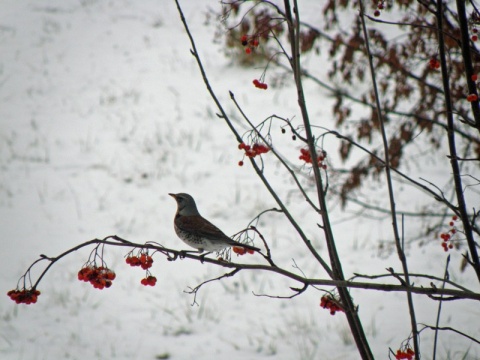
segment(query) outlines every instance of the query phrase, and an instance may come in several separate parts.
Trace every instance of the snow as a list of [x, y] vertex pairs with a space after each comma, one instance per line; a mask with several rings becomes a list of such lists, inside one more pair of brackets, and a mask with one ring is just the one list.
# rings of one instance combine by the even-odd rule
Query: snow
[[[0, 233], [3, 257], [0, 267], [0, 288], [5, 294], [40, 253], [53, 257], [81, 242], [114, 234], [136, 242], [155, 241], [179, 250], [184, 246], [174, 233], [172, 221], [177, 206], [167, 193], [187, 192], [194, 196], [201, 213], [230, 235], [245, 227], [256, 214], [276, 205], [248, 164], [238, 167], [241, 152], [206, 91], [173, 1], [3, 0], [0, 21]], [[36, 305], [18, 306], [5, 296], [0, 296], [0, 358], [5, 359], [210, 359], [214, 358], [245, 359], [354, 359], [359, 358], [343, 315], [332, 316], [318, 305], [323, 292], [312, 289], [292, 300], [277, 300], [251, 294], [291, 295], [289, 288], [298, 284], [274, 274], [244, 271], [234, 277], [206, 285], [198, 292], [197, 304], [192, 306], [193, 296], [184, 292], [203, 281], [226, 272], [220, 268], [183, 259], [171, 263], [157, 256], [151, 272], [159, 279], [155, 288], [139, 285], [144, 273], [123, 263], [124, 249], [106, 249], [106, 261], [118, 275], [111, 289], [99, 291], [76, 279], [76, 273], [87, 260], [90, 249], [80, 250], [57, 263], [40, 284], [41, 295]], [[213, 43], [214, 27], [205, 25], [206, 13], [219, 5], [215, 1], [181, 2], [213, 87], [228, 112], [241, 119], [228, 97], [231, 89], [249, 116], [257, 123], [273, 113], [286, 117], [299, 116], [292, 87], [257, 90], [250, 84], [263, 70], [239, 68], [224, 56], [219, 45]], [[351, 290], [376, 358], [386, 358], [389, 346], [395, 349], [409, 334], [409, 322], [404, 294]], [[376, 241], [391, 238], [387, 221], [372, 222], [369, 226], [355, 220], [334, 222], [347, 277], [354, 273], [383, 273], [386, 267], [401, 268], [394, 255], [382, 257], [375, 255]], [[325, 273], [308, 255], [293, 230], [280, 213], [264, 216], [258, 226], [271, 245], [278, 264], [298, 274], [295, 264], [309, 276], [324, 277]], [[326, 256], [325, 245], [308, 208], [280, 168], [275, 166], [266, 169], [274, 184], [321, 253]], [[478, 303], [471, 301], [443, 303], [442, 322], [478, 337]], [[409, 249], [411, 271], [442, 274], [446, 256], [437, 245]], [[479, 347], [453, 334], [441, 334], [440, 358], [457, 358], [468, 350], [468, 359], [480, 358]], [[434, 324], [437, 303], [416, 295], [418, 322]], [[300, 146], [274, 126], [275, 145], [295, 161]], [[328, 121], [327, 100], [320, 102], [311, 97], [312, 114]], [[464, 284], [472, 283], [472, 275], [459, 273], [458, 266], [451, 269], [451, 277]], [[421, 345], [428, 360], [432, 342], [432, 333], [422, 332]], [[334, 157], [337, 142], [327, 139], [325, 145]], [[348, 217], [333, 204], [335, 220]], [[317, 88], [307, 83], [307, 89], [319, 97]], [[257, 255], [240, 261], [263, 261]], [[460, 254], [453, 256], [458, 265]]]

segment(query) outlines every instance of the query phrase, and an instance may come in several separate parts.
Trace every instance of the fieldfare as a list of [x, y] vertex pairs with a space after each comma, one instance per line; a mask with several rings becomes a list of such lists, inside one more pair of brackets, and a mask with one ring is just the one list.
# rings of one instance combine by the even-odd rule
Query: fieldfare
[[177, 203], [177, 211], [174, 220], [174, 226], [177, 236], [188, 245], [197, 249], [200, 254], [204, 251], [211, 252], [218, 252], [227, 247], [236, 246], [255, 251], [259, 251], [261, 249], [235, 241], [226, 235], [219, 229], [199, 214], [194, 199], [186, 193], [168, 194], [173, 197]]

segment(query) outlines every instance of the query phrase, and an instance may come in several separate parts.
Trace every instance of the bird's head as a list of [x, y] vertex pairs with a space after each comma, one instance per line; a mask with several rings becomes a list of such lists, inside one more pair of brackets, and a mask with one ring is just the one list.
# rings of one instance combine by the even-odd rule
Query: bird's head
[[173, 197], [176, 200], [177, 204], [177, 211], [179, 215], [186, 216], [199, 215], [195, 202], [193, 198], [193, 197], [188, 194], [184, 193], [172, 194], [174, 193], [169, 193], [169, 195]]

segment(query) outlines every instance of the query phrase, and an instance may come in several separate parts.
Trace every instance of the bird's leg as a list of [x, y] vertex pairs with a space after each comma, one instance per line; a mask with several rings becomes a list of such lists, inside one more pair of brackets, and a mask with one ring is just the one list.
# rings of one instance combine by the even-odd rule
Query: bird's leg
[[[200, 260], [203, 265], [204, 261], [205, 256], [206, 256], [212, 253], [213, 252], [208, 252], [200, 255]], [[203, 253], [203, 248], [202, 251]]]
[[179, 256], [181, 259], [185, 258], [187, 253], [190, 253], [195, 254], [199, 252], [202, 252], [203, 250], [202, 251], [186, 250], [180, 250], [179, 252]]

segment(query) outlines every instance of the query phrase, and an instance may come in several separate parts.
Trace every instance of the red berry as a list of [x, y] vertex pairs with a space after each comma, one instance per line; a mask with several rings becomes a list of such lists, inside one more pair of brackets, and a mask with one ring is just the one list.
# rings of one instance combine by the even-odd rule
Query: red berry
[[241, 40], [242, 45], [245, 46], [248, 44], [248, 40], [247, 35], [243, 35], [240, 40]]
[[141, 280], [141, 284], [145, 286], [155, 286], [155, 285], [157, 281], [156, 277], [149, 275], [148, 277], [144, 278]]
[[476, 35], [472, 35], [471, 38], [472, 41], [476, 42], [478, 40], [478, 36]]
[[475, 82], [475, 80], [476, 82], [478, 78], [477, 74], [473, 74], [471, 77], [471, 80]]
[[237, 246], [234, 246], [232, 249], [234, 253], [238, 254], [239, 255], [243, 255], [248, 251], [245, 248]]
[[458, 217], [455, 215], [453, 215], [452, 218], [452, 220], [457, 221]]
[[239, 161], [238, 164], [239, 166], [243, 166], [244, 164], [244, 162], [243, 161]]
[[247, 54], [251, 54], [252, 51], [251, 48], [250, 49], [249, 47], [245, 49], [245, 53]]
[[114, 272], [110, 270], [109, 269], [105, 276], [107, 280], [113, 280], [117, 277], [116, 276], [115, 272]]
[[374, 16], [376, 17], [380, 16], [381, 12], [379, 10], [375, 10], [374, 12]]
[[257, 154], [256, 151], [252, 150], [247, 150], [245, 154], [246, 156], [250, 158], [254, 158]]
[[477, 28], [473, 28], [472, 31], [473, 33], [477, 33], [478, 32]]

